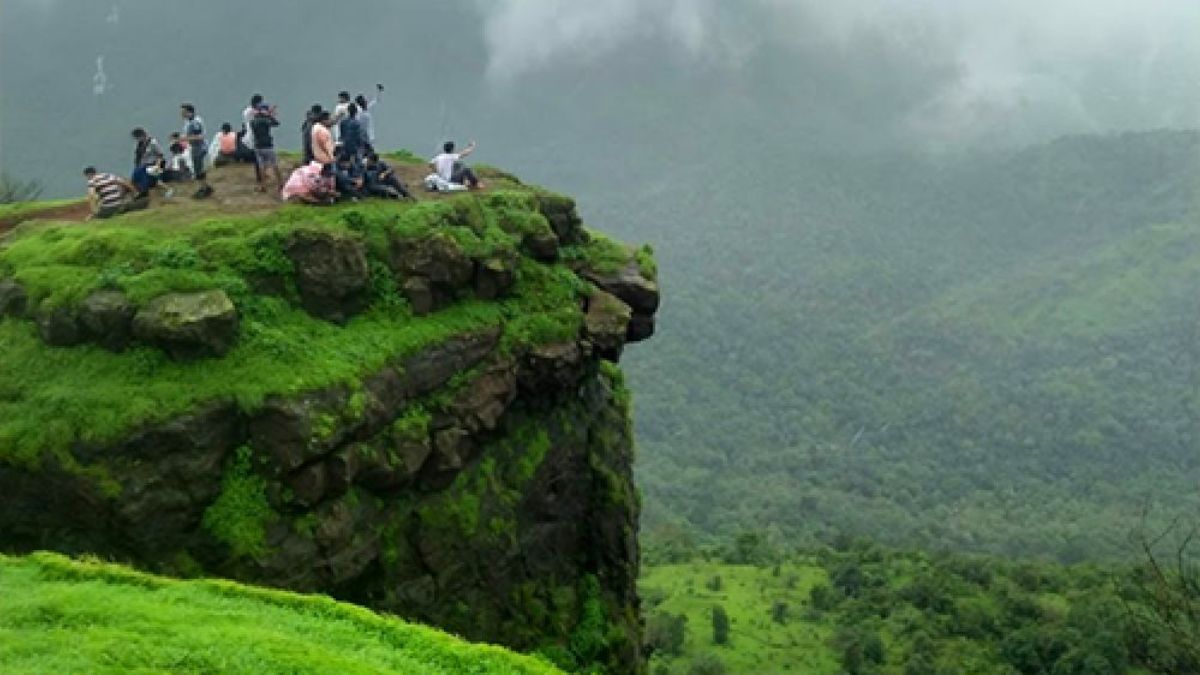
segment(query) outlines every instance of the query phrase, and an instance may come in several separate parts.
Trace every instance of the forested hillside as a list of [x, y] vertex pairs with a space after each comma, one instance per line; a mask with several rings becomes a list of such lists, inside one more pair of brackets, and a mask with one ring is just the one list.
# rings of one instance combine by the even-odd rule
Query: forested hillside
[[1128, 533], [1148, 511], [1151, 520], [1184, 511], [1195, 499], [1200, 466], [1198, 419], [1200, 226], [1195, 216], [1200, 136], [1182, 131], [1064, 139], [1026, 150], [921, 162], [903, 158], [769, 156], [751, 172], [722, 172], [720, 193], [706, 191], [717, 167], [701, 161], [669, 184], [697, 193], [687, 212], [669, 212], [656, 206], [666, 182], [632, 185], [633, 203], [622, 205], [655, 230], [664, 282], [674, 298], [662, 316], [662, 341], [631, 358], [640, 433], [640, 476], [647, 499], [646, 527], [651, 542], [667, 523], [709, 534], [763, 527], [792, 542], [830, 539], [844, 533], [910, 545], [1024, 555], [1053, 555], [1067, 561], [1129, 555]]
[[741, 536], [734, 543], [686, 560], [668, 557], [646, 567], [641, 586], [647, 610], [647, 642], [652, 651], [651, 672], [657, 675], [719, 675], [723, 673], [830, 673], [907, 675], [998, 674], [1113, 675], [1127, 673], [1195, 673], [1200, 669], [1200, 654], [1195, 643], [1196, 575], [1174, 576], [1171, 564], [1125, 568], [1010, 561], [986, 556], [897, 551], [858, 541], [793, 555], [777, 555], [757, 537]]

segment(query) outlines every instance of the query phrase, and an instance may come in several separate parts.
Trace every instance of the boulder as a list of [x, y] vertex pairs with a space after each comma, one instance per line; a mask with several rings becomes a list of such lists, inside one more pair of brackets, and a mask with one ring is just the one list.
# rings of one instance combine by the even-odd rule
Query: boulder
[[364, 246], [358, 241], [324, 232], [297, 231], [286, 241], [285, 252], [294, 264], [297, 286], [304, 309], [313, 315], [331, 322], [342, 324], [365, 309], [369, 301], [370, 272]]
[[102, 290], [93, 293], [84, 300], [79, 310], [79, 321], [90, 339], [106, 349], [117, 352], [123, 351], [129, 344], [132, 334], [132, 322], [136, 312], [135, 308], [123, 293], [113, 290]]
[[619, 298], [629, 306], [636, 315], [652, 315], [657, 312], [660, 302], [660, 291], [657, 283], [643, 276], [635, 260], [614, 273], [601, 273], [587, 269], [580, 271], [584, 277], [605, 291]]
[[22, 285], [14, 279], [2, 279], [0, 283], [0, 317], [7, 316], [22, 316], [26, 310], [27, 304], [27, 295]]
[[37, 322], [40, 337], [47, 345], [65, 347], [78, 345], [84, 342], [85, 335], [79, 323], [78, 317], [71, 309], [63, 308], [56, 308], [38, 317]]
[[643, 341], [648, 339], [654, 335], [656, 327], [656, 318], [652, 315], [642, 315], [636, 314], [632, 316], [629, 326], [626, 339], [628, 343], [633, 343]]
[[172, 357], [178, 359], [223, 355], [231, 349], [237, 334], [239, 323], [237, 311], [229, 297], [221, 289], [190, 293], [171, 293], [151, 300], [149, 304], [136, 313], [133, 322], [133, 333], [138, 338], [163, 349]]
[[575, 201], [565, 196], [539, 190], [537, 194], [538, 210], [545, 217], [560, 242], [564, 245], [573, 245], [585, 242], [586, 238], [582, 222], [578, 215]]
[[474, 273], [474, 265], [455, 240], [447, 235], [441, 233], [418, 239], [396, 239], [392, 241], [390, 253], [390, 265], [395, 273], [406, 278], [415, 277], [425, 277], [433, 286], [452, 291], [467, 287], [471, 283]]
[[523, 356], [518, 374], [518, 381], [521, 389], [535, 395], [548, 391], [563, 391], [575, 386], [582, 380], [586, 368], [585, 359], [591, 358], [591, 352], [585, 350], [585, 346], [577, 342], [565, 342], [534, 347]]
[[549, 232], [539, 232], [527, 235], [523, 241], [523, 245], [532, 257], [540, 262], [551, 263], [558, 260], [560, 251], [560, 238], [553, 233]]
[[597, 354], [603, 358], [615, 361], [619, 359], [625, 343], [632, 315], [631, 308], [615, 296], [607, 292], [598, 290], [588, 298], [588, 307], [585, 319], [585, 327], [588, 338], [594, 346]]
[[479, 262], [476, 267], [475, 280], [475, 292], [477, 297], [484, 300], [496, 300], [507, 295], [515, 283], [515, 262], [509, 258], [493, 257]]
[[344, 388], [337, 387], [329, 389], [314, 391], [297, 398], [270, 397], [249, 421], [248, 428], [251, 445], [258, 450], [268, 454], [281, 472], [289, 473], [318, 457], [328, 454], [351, 436], [356, 430], [354, 421], [343, 419], [342, 413], [348, 407], [349, 395]]

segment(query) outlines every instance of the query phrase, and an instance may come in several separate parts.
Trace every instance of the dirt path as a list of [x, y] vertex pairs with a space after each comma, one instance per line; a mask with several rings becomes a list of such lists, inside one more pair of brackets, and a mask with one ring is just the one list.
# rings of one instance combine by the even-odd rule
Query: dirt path
[[[214, 189], [213, 195], [203, 201], [191, 198], [198, 185], [194, 182], [172, 184], [175, 194], [169, 199], [164, 198], [162, 190], [153, 190], [150, 209], [125, 216], [140, 219], [152, 213], [154, 218], [169, 222], [177, 218], [192, 220], [198, 217], [212, 217], [231, 214], [242, 215], [274, 209], [280, 207], [279, 190], [272, 176], [268, 175], [267, 192], [257, 192], [253, 165], [235, 164], [215, 168], [209, 171], [208, 178]], [[86, 202], [72, 204], [0, 218], [0, 238], [21, 223], [36, 221], [84, 222], [89, 214], [89, 208]], [[427, 166], [392, 163], [397, 174], [418, 201], [445, 198], [446, 194], [425, 192], [421, 183], [428, 172]], [[281, 161], [281, 171], [284, 182], [296, 166], [297, 162]]]

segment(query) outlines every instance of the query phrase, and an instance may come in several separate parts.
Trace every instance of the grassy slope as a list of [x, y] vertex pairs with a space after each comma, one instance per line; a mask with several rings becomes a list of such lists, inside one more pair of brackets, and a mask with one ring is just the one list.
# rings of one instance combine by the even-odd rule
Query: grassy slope
[[426, 675], [553, 673], [559, 671], [535, 659], [490, 646], [471, 644], [435, 630], [407, 623], [325, 598], [247, 587], [225, 581], [178, 581], [151, 576], [106, 563], [73, 561], [54, 554], [38, 554], [25, 558], [0, 557], [0, 672], [91, 672], [374, 673], [393, 672]]
[[[797, 673], [838, 673], [839, 666], [835, 653], [826, 645], [832, 633], [830, 626], [822, 623], [793, 623], [781, 625], [771, 620], [770, 611], [774, 601], [784, 601], [795, 614], [806, 604], [811, 588], [828, 580], [825, 570], [814, 564], [784, 564], [776, 577], [772, 569], [752, 566], [698, 563], [646, 567], [639, 586], [642, 594], [653, 599], [664, 598], [652, 611], [686, 615], [688, 620], [688, 630], [681, 664], [704, 652], [714, 652], [732, 673], [792, 672]], [[731, 644], [717, 647], [712, 641], [711, 614], [713, 605], [723, 606], [731, 621]], [[717, 575], [721, 578], [721, 590], [713, 591], [706, 584]], [[653, 666], [668, 661], [661, 657], [655, 659]]]
[[[30, 320], [0, 319], [0, 342], [7, 357], [0, 362], [0, 460], [29, 463], [46, 452], [59, 452], [78, 439], [108, 442], [143, 424], [171, 418], [209, 400], [233, 400], [250, 410], [270, 394], [293, 394], [342, 382], [352, 384], [387, 362], [462, 333], [503, 325], [507, 345], [551, 342], [574, 338], [582, 322], [578, 299], [588, 286], [563, 264], [545, 265], [520, 256], [514, 296], [501, 302], [464, 301], [429, 317], [414, 318], [386, 267], [389, 238], [448, 236], [469, 256], [516, 256], [524, 234], [549, 229], [529, 188], [496, 179], [499, 190], [411, 204], [372, 202], [328, 208], [285, 207], [244, 215], [214, 212], [210, 203], [183, 206], [178, 203], [100, 223], [24, 223], [0, 252], [0, 276], [13, 275], [27, 288], [34, 311], [76, 304], [95, 288], [118, 288], [139, 304], [165, 292], [223, 288], [233, 299], [243, 319], [237, 347], [225, 358], [188, 363], [171, 362], [160, 351], [142, 346], [117, 355], [89, 346], [68, 349], [50, 348], [41, 343]], [[253, 292], [250, 281], [256, 276], [277, 275], [290, 282], [294, 273], [282, 247], [288, 233], [301, 228], [318, 229], [365, 241], [371, 263], [373, 296], [371, 309], [342, 328], [310, 316], [290, 301]], [[610, 262], [613, 245], [599, 238], [592, 244], [564, 252], [564, 258]]]

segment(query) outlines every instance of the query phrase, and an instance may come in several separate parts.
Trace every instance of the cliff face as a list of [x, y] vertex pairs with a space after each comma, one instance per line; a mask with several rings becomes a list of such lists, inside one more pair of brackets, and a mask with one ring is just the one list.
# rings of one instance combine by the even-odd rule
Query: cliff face
[[649, 338], [659, 297], [649, 256], [585, 232], [569, 199], [528, 188], [499, 173], [490, 178], [504, 190], [402, 206], [368, 205], [317, 211], [290, 209], [163, 228], [167, 213], [146, 212], [99, 227], [25, 223], [0, 251], [0, 336], [13, 355], [0, 370], [0, 416], [17, 416], [0, 426], [0, 547], [9, 552], [50, 549], [107, 556], [158, 572], [219, 575], [258, 584], [322, 593], [439, 626], [467, 637], [542, 652], [568, 668], [597, 664], [622, 673], [640, 668], [640, 628], [636, 593], [638, 496], [632, 484], [629, 397], [615, 363], [627, 341]]

